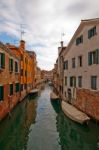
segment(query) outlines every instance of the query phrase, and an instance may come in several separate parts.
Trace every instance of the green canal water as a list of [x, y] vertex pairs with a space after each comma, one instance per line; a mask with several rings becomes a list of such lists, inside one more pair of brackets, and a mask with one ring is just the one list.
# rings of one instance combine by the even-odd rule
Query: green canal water
[[0, 123], [0, 150], [98, 150], [99, 136], [99, 125], [95, 125], [97, 124], [91, 122], [88, 126], [85, 125], [83, 126], [74, 122], [67, 118], [61, 110], [60, 105], [59, 103], [50, 101], [50, 96], [51, 88], [47, 85], [46, 84], [45, 89], [41, 90], [39, 96], [32, 97], [28, 97], [17, 106], [12, 113], [12, 117], [11, 118], [7, 117]]

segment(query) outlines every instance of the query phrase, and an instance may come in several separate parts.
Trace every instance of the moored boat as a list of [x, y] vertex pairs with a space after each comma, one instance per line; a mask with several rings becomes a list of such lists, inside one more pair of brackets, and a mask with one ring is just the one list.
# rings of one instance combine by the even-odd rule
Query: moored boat
[[59, 96], [57, 95], [53, 92], [51, 92], [50, 95], [50, 99], [53, 100], [59, 100]]
[[67, 102], [62, 101], [62, 109], [65, 115], [68, 117], [72, 120], [81, 124], [88, 123], [88, 122], [90, 119], [87, 115], [76, 108], [72, 105], [67, 103]]
[[34, 89], [29, 92], [30, 95], [35, 94], [36, 94], [40, 91], [38, 89]]

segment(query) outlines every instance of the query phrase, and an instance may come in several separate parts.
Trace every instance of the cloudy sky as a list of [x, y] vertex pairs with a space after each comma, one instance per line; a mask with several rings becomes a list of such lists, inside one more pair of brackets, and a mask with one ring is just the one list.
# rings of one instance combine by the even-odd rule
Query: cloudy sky
[[18, 44], [18, 43], [21, 38], [20, 34], [21, 30], [21, 29], [25, 31], [23, 38], [26, 42], [26, 48], [29, 50], [33, 50], [36, 52], [37, 56], [38, 66], [42, 68], [43, 69], [48, 69], [48, 70], [52, 69], [57, 57], [57, 47], [60, 46], [61, 37], [61, 33], [65, 33], [65, 34], [62, 38], [63, 41], [64, 39], [65, 46], [69, 42], [75, 31], [80, 23], [81, 19], [95, 18], [99, 18], [99, 0], [85, 0], [87, 1], [81, 0], [0, 0], [0, 41], [1, 41], [5, 43], [9, 42], [13, 44]]

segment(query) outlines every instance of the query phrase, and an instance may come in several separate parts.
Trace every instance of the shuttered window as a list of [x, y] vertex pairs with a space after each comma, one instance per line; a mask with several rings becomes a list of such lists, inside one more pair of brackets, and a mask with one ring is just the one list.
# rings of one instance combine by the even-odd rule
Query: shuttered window
[[82, 67], [82, 56], [79, 56], [78, 59], [78, 66], [81, 67]]
[[13, 84], [10, 84], [10, 95], [13, 95]]
[[75, 68], [76, 66], [75, 58], [72, 58], [72, 68]]
[[18, 62], [15, 61], [15, 72], [18, 73]]
[[96, 64], [99, 64], [99, 49], [97, 49], [96, 52]]
[[21, 84], [21, 91], [23, 91], [23, 84]]
[[65, 77], [65, 86], [67, 86], [67, 77]]
[[15, 84], [16, 88], [16, 92], [19, 92], [20, 91], [20, 87], [19, 83], [17, 83]]
[[82, 87], [82, 76], [78, 76], [78, 87]]
[[23, 76], [23, 69], [21, 69], [21, 76]]
[[76, 45], [78, 45], [82, 43], [83, 43], [83, 35], [82, 35], [76, 39]]
[[90, 65], [95, 64], [99, 64], [99, 49], [94, 50], [96, 51], [90, 52], [88, 54], [88, 64]]
[[4, 87], [2, 86], [0, 86], [0, 101], [4, 100]]
[[67, 69], [68, 69], [68, 60], [66, 60], [65, 62], [64, 60], [63, 66], [64, 70]]
[[4, 69], [5, 67], [5, 54], [4, 53], [0, 53], [0, 68]]
[[76, 77], [72, 76], [71, 78], [70, 76], [70, 86], [72, 87], [76, 87]]
[[91, 89], [96, 90], [97, 88], [97, 76], [91, 76]]
[[12, 73], [13, 69], [13, 59], [11, 57], [9, 60], [9, 71], [11, 71]]
[[94, 27], [89, 30], [88, 31], [88, 39], [89, 39], [96, 35], [96, 26]]

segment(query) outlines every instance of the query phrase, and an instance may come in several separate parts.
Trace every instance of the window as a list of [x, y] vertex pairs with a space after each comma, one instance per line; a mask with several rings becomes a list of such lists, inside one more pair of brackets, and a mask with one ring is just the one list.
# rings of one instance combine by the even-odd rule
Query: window
[[78, 87], [82, 87], [82, 76], [78, 76]]
[[67, 77], [65, 77], [65, 86], [67, 86]]
[[5, 67], [5, 54], [4, 53], [0, 53], [0, 69], [4, 69]]
[[4, 87], [0, 85], [0, 100], [1, 102], [4, 98]]
[[67, 69], [68, 69], [68, 61], [69, 60], [65, 61], [63, 65], [65, 66], [63, 66], [64, 70]]
[[9, 60], [9, 71], [11, 71], [12, 73], [13, 69], [13, 59], [11, 57]]
[[27, 60], [25, 56], [25, 63], [27, 63]]
[[21, 61], [23, 61], [23, 55], [21, 53]]
[[91, 76], [91, 89], [96, 90], [97, 88], [97, 76]]
[[75, 62], [75, 58], [72, 58], [72, 68], [75, 68], [76, 67]]
[[15, 61], [15, 72], [18, 73], [18, 62]]
[[23, 69], [21, 69], [21, 76], [23, 76]]
[[76, 45], [78, 45], [82, 43], [83, 43], [83, 35], [82, 35], [76, 39]]
[[13, 95], [13, 84], [10, 84], [10, 95]]
[[72, 87], [76, 87], [76, 77], [72, 76], [71, 78], [70, 76], [70, 86]]
[[16, 90], [16, 92], [19, 92], [20, 90], [20, 84], [18, 83], [15, 84]]
[[82, 56], [79, 56], [78, 59], [78, 63], [79, 67], [82, 67]]
[[21, 84], [21, 91], [23, 91], [23, 84]]
[[67, 97], [66, 91], [65, 93], [65, 97]]
[[88, 31], [88, 39], [89, 39], [95, 35], [96, 35], [96, 26], [94, 27], [89, 30]]
[[27, 89], [27, 84], [24, 84], [24, 89]]
[[27, 76], [27, 71], [25, 69], [25, 76]]
[[90, 65], [95, 64], [99, 64], [99, 49], [94, 50], [96, 51], [90, 52], [88, 54], [88, 64]]

